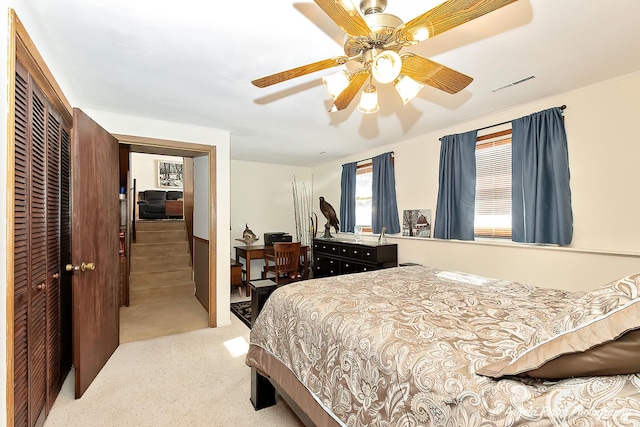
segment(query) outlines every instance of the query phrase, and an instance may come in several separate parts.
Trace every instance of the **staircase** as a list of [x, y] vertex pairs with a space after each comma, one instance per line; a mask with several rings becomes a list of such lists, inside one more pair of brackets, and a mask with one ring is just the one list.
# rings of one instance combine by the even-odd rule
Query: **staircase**
[[130, 271], [129, 281], [130, 291], [130, 304], [138, 304], [155, 299], [186, 295], [194, 295], [195, 291], [189, 248], [184, 220], [149, 220], [136, 222], [136, 242], [131, 244]]

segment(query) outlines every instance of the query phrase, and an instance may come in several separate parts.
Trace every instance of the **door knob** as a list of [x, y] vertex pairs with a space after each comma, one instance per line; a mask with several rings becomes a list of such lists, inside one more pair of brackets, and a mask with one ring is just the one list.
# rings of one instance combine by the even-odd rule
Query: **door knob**
[[53, 279], [57, 279], [61, 276], [60, 275], [59, 273], [55, 273], [52, 275]]
[[37, 289], [40, 290], [44, 290], [46, 288], [46, 284], [44, 282], [42, 283], [38, 285], [37, 284]]
[[79, 270], [83, 272], [87, 270], [91, 270], [92, 271], [96, 269], [95, 263], [89, 262], [91, 263], [87, 263], [83, 262], [78, 266], [78, 265], [67, 264], [65, 268], [67, 272], [68, 271], [77, 271]]

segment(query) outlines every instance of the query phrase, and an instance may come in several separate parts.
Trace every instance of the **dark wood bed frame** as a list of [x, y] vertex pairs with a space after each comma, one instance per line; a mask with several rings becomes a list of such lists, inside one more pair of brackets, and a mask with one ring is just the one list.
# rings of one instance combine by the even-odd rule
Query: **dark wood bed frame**
[[259, 373], [253, 366], [251, 369], [251, 395], [250, 400], [255, 410], [258, 410], [272, 406], [276, 404], [276, 392], [281, 397], [306, 427], [315, 427], [315, 425], [304, 411], [293, 400], [287, 393], [283, 391], [279, 385], [271, 382], [270, 380]]

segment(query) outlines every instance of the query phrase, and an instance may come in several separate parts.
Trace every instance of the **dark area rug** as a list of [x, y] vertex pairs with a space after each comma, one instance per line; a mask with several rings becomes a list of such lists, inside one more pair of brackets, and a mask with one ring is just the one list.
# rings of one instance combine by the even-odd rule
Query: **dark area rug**
[[234, 302], [230, 304], [231, 312], [235, 314], [247, 327], [251, 328], [251, 301], [244, 301], [240, 302]]

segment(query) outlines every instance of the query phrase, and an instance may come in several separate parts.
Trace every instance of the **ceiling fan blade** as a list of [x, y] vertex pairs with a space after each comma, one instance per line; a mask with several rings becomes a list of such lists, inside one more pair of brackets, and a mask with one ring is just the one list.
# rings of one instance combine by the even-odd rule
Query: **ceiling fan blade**
[[429, 59], [413, 54], [402, 55], [403, 65], [401, 73], [410, 77], [418, 82], [437, 88], [451, 94], [455, 94], [469, 85], [473, 80], [473, 78], [445, 66]]
[[371, 32], [370, 28], [353, 4], [351, 0], [314, 0], [315, 2], [343, 31], [352, 36], [357, 36], [364, 37], [368, 36]]
[[338, 96], [333, 105], [330, 111], [333, 112], [342, 110], [348, 107], [348, 106], [364, 84], [369, 77], [369, 73], [364, 72], [353, 74], [350, 85]]
[[396, 34], [398, 39], [409, 44], [415, 44], [444, 32], [457, 26], [475, 19], [518, 0], [448, 0], [423, 14], [398, 27]]
[[334, 67], [346, 63], [349, 59], [345, 56], [341, 56], [334, 58], [320, 61], [284, 71], [254, 80], [251, 82], [256, 86], [262, 88], [278, 83], [318, 71]]

